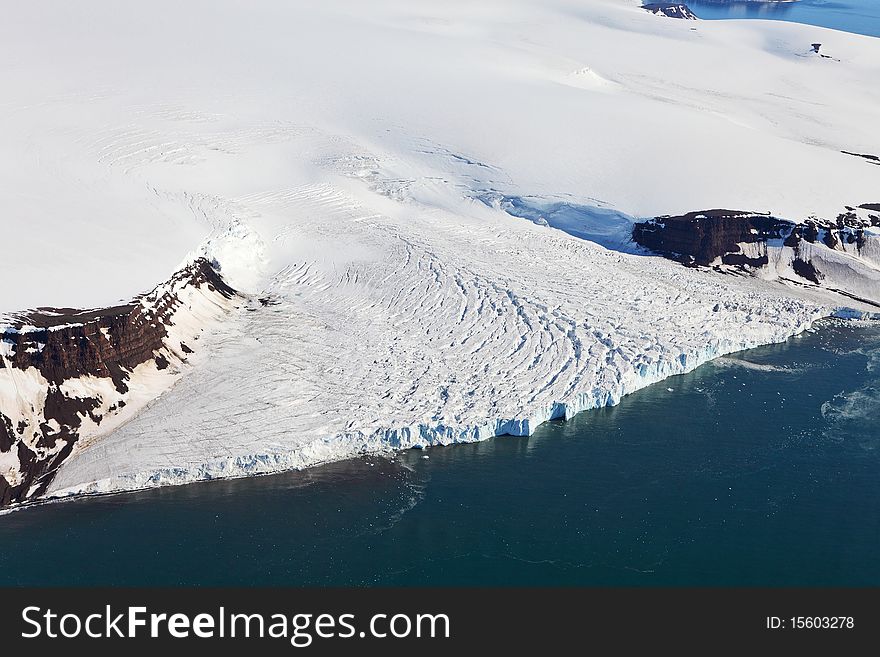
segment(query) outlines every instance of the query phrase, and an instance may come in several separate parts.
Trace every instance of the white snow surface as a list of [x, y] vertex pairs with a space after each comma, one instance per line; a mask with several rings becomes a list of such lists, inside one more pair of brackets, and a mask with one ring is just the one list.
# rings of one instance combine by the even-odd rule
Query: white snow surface
[[[109, 0], [76, 3], [48, 0], [9, 6], [1, 28], [0, 168], [8, 190], [0, 200], [0, 231], [16, 247], [3, 251], [0, 312], [43, 305], [98, 306], [149, 288], [192, 254], [214, 258], [228, 282], [254, 298], [200, 344], [188, 375], [117, 430], [78, 448], [53, 481], [52, 494], [102, 492], [303, 467], [364, 452], [529, 433], [542, 421], [617, 401], [624, 394], [732, 351], [786, 339], [835, 309], [821, 293], [764, 281], [690, 270], [662, 259], [607, 249], [590, 239], [590, 230], [612, 241], [621, 233], [592, 222], [582, 236], [511, 215], [485, 199], [530, 198], [536, 207], [579, 209], [575, 216], [614, 220], [722, 207], [772, 212], [782, 217], [835, 216], [844, 206], [880, 201], [880, 168], [839, 151], [880, 154], [875, 114], [880, 101], [880, 40], [808, 26], [764, 21], [677, 21], [651, 15], [629, 0], [350, 0], [118, 4]], [[836, 59], [809, 57], [810, 43], [820, 41]]]

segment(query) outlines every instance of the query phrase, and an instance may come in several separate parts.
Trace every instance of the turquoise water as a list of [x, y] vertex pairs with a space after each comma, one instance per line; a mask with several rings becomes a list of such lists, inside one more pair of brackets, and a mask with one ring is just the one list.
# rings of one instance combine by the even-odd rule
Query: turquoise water
[[237, 481], [215, 482], [44, 506], [0, 517], [0, 584], [161, 585], [880, 585], [880, 327], [833, 324], [780, 345], [759, 348], [668, 380], [625, 398], [618, 407], [583, 413], [567, 423], [548, 423], [529, 438], [504, 437], [477, 444], [408, 452], [395, 459], [366, 458], [295, 473]]
[[794, 2], [765, 2], [750, 0], [746, 2], [739, 0], [688, 0], [687, 3], [699, 18], [712, 19], [742, 18], [783, 20], [820, 26], [877, 37], [880, 36], [880, 0], [798, 0]]

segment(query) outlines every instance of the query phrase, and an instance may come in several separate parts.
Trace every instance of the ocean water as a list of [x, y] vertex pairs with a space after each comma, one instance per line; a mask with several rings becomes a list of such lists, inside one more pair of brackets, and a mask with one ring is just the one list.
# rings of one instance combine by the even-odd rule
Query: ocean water
[[235, 481], [221, 481], [48, 505], [0, 516], [0, 585], [699, 585], [880, 585], [880, 327], [836, 322], [779, 345], [764, 347], [723, 359], [626, 397], [619, 406], [583, 413], [570, 421], [545, 424], [531, 438], [502, 437], [478, 444], [406, 452], [394, 458], [364, 458], [299, 472]]
[[793, 2], [765, 2], [757, 0], [686, 0], [688, 5], [700, 19], [726, 19], [733, 18], [782, 20], [826, 27], [880, 38], [880, 0], [797, 0]]

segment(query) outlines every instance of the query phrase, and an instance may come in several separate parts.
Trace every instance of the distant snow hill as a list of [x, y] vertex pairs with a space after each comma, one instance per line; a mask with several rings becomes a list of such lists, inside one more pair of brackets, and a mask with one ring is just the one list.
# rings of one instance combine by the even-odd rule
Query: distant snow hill
[[0, 321], [0, 505], [302, 468], [363, 454], [532, 433], [541, 422], [620, 401], [621, 396], [730, 352], [787, 339], [826, 315], [869, 317], [876, 313], [878, 184], [880, 41], [782, 21], [673, 21], [644, 10], [637, 0], [493, 0], [444, 4], [430, 0], [213, 2], [210, 9], [163, 0], [135, 6], [96, 0], [91, 3], [17, 3], [0, 26], [0, 165], [3, 174]]

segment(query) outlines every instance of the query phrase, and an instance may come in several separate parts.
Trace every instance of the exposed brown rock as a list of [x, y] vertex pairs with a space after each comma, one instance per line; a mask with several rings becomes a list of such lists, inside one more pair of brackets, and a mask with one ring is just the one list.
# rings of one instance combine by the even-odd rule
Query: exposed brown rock
[[[0, 476], [0, 506], [40, 495], [50, 483], [57, 469], [70, 453], [77, 441], [83, 421], [87, 418], [99, 424], [103, 418], [95, 412], [102, 405], [99, 399], [67, 397], [59, 387], [65, 380], [89, 375], [112, 380], [119, 394], [127, 393], [130, 372], [140, 364], [154, 359], [159, 370], [168, 368], [171, 362], [159, 351], [169, 347], [165, 342], [171, 317], [182, 304], [176, 292], [185, 287], [204, 287], [230, 300], [236, 293], [222, 279], [207, 260], [199, 259], [174, 274], [170, 280], [127, 304], [92, 310], [43, 308], [15, 315], [0, 333], [8, 355], [0, 361], [0, 368], [36, 369], [49, 382], [43, 414], [45, 420], [38, 428], [34, 452], [20, 438], [28, 424], [22, 420], [15, 435], [12, 419], [0, 415], [0, 451], [8, 451], [17, 445], [22, 482], [14, 486]], [[187, 353], [193, 351], [182, 345], [170, 345], [173, 350]], [[126, 406], [120, 399], [114, 406], [114, 410]]]
[[[769, 263], [766, 248], [757, 248], [758, 255], [746, 255], [740, 245], [745, 244], [765, 245], [770, 240], [782, 240], [783, 245], [797, 250], [803, 242], [814, 244], [820, 243], [833, 250], [842, 250], [845, 245], [855, 245], [858, 252], [865, 246], [867, 227], [880, 225], [880, 216], [868, 215], [867, 219], [856, 212], [855, 208], [847, 207], [847, 211], [840, 214], [832, 221], [811, 218], [800, 224], [768, 215], [749, 212], [716, 209], [676, 216], [664, 216], [635, 224], [632, 238], [637, 244], [690, 266], [706, 266], [717, 261], [729, 266], [759, 268]], [[817, 284], [822, 277], [813, 264], [799, 258], [793, 265], [794, 273]], [[880, 204], [865, 204], [858, 209], [871, 211]]]
[[720, 257], [725, 264], [759, 266], [767, 264], [767, 256], [751, 258], [742, 253], [739, 244], [764, 242], [772, 238], [781, 238], [790, 231], [791, 223], [766, 215], [732, 210], [714, 209], [677, 216], [659, 217], [651, 221], [636, 224], [633, 231], [633, 240], [644, 247], [679, 260], [685, 264], [706, 266]]
[[[20, 369], [35, 367], [48, 381], [58, 384], [68, 378], [87, 374], [99, 377], [110, 377], [124, 391], [125, 370], [130, 370], [153, 357], [153, 352], [160, 348], [167, 334], [166, 321], [179, 305], [179, 300], [172, 294], [164, 294], [157, 289], [130, 304], [94, 310], [50, 309], [44, 308], [14, 316], [12, 325], [0, 337], [15, 348], [9, 364]], [[236, 294], [205, 259], [200, 259], [175, 274], [170, 281], [200, 287], [204, 285], [230, 299]], [[26, 326], [37, 327], [32, 330], [21, 330]], [[138, 302], [148, 300], [146, 305]]]

